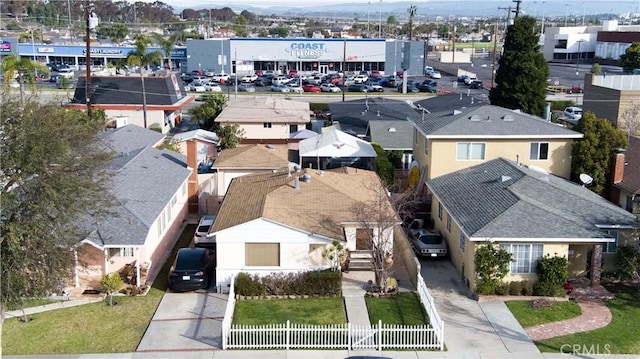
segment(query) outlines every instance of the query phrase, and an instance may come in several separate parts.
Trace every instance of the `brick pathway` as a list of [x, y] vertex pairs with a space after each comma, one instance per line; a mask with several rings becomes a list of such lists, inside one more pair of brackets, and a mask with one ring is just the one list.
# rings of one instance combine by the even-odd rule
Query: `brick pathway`
[[533, 341], [537, 341], [576, 333], [589, 331], [601, 328], [606, 326], [612, 321], [612, 315], [608, 307], [604, 304], [603, 299], [611, 299], [614, 297], [605, 288], [599, 285], [595, 287], [589, 287], [587, 283], [574, 283], [574, 290], [571, 296], [581, 308], [582, 314], [578, 317], [568, 320], [543, 324], [525, 329]]

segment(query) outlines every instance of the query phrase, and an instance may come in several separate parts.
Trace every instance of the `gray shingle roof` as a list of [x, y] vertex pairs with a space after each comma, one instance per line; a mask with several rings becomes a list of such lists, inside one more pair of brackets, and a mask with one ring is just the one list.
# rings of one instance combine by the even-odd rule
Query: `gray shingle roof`
[[99, 134], [99, 136], [110, 150], [118, 154], [125, 154], [143, 148], [150, 146], [154, 146], [164, 139], [164, 135], [158, 132], [145, 129], [139, 126], [131, 125], [127, 125], [122, 127], [108, 130]]
[[374, 142], [378, 144], [385, 150], [411, 150], [413, 147], [413, 124], [406, 120], [379, 120], [379, 121], [370, 121], [368, 131], [371, 142]]
[[[119, 153], [114, 160], [119, 166], [113, 166], [116, 170], [110, 189], [120, 205], [112, 209], [117, 215], [102, 219], [99, 226], [100, 236], [95, 230], [86, 238], [101, 246], [134, 245], [143, 245], [153, 223], [178, 191], [191, 173], [186, 164], [186, 157], [178, 153], [167, 150], [160, 150], [147, 146], [128, 153]], [[126, 141], [129, 136], [118, 136], [123, 133], [119, 131], [114, 131], [105, 137], [113, 148], [123, 148], [122, 141]], [[155, 132], [139, 128], [147, 132]]]
[[497, 138], [501, 137], [510, 138], [582, 138], [582, 134], [557, 125], [531, 115], [492, 105], [484, 105], [455, 111], [451, 110], [435, 113], [425, 114], [424, 119], [412, 117], [408, 120], [414, 123], [418, 130], [428, 138]]
[[[143, 102], [141, 78], [138, 76], [91, 76], [91, 84], [93, 89], [92, 102], [97, 105], [141, 105]], [[157, 77], [152, 76], [144, 78], [147, 105], [173, 105], [185, 98], [187, 94], [184, 88], [178, 80], [174, 83], [171, 76]], [[86, 103], [86, 77], [83, 76], [78, 78], [77, 84], [72, 102], [82, 104]], [[178, 87], [177, 91], [174, 86]]]
[[468, 236], [480, 239], [504, 240], [509, 239], [546, 239], [581, 240], [607, 237], [596, 225], [604, 227], [631, 226], [636, 224], [636, 217], [585, 188], [561, 178], [518, 165], [514, 162], [500, 158], [435, 178], [426, 183], [430, 189]]

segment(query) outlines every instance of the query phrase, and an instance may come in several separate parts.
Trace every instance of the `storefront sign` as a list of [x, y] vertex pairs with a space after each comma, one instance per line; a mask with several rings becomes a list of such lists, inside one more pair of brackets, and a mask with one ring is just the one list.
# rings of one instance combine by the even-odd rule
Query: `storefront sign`
[[55, 53], [55, 49], [52, 47], [38, 47], [38, 52], [41, 53]]
[[[122, 54], [122, 50], [120, 49], [107, 49], [93, 48], [89, 50], [91, 54], [113, 55], [118, 55]], [[83, 49], [82, 53], [86, 55], [86, 49]]]
[[0, 44], [0, 52], [11, 52], [11, 43], [7, 41], [2, 41]]
[[297, 59], [317, 59], [327, 54], [328, 50], [325, 46], [325, 43], [311, 42], [295, 42], [288, 45], [290, 46], [284, 50], [291, 54], [291, 56]]

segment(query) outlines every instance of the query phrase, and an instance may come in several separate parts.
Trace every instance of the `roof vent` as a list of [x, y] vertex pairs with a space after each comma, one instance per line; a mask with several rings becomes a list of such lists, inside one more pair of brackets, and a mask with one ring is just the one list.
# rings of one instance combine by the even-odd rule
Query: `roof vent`
[[265, 147], [268, 149], [273, 150], [275, 147], [273, 145], [269, 144], [268, 143]]
[[512, 177], [503, 175], [501, 177], [501, 182], [503, 183], [512, 179]]
[[503, 121], [508, 122], [512, 122], [514, 121], [514, 117], [511, 115], [506, 115], [502, 117]]
[[311, 179], [311, 175], [307, 173], [305, 173], [301, 178], [302, 182], [306, 183], [310, 183]]
[[396, 128], [394, 127], [390, 127], [389, 129], [388, 127], [388, 132], [396, 132]]
[[462, 113], [462, 112], [458, 110], [454, 110], [453, 113], [453, 115], [457, 115], [461, 113]]
[[378, 109], [377, 113], [377, 117], [378, 117], [382, 116], [380, 114], [380, 112]]
[[475, 121], [480, 121], [480, 119], [479, 115], [471, 115], [473, 116], [469, 117], [469, 120], [472, 121], [477, 122]]

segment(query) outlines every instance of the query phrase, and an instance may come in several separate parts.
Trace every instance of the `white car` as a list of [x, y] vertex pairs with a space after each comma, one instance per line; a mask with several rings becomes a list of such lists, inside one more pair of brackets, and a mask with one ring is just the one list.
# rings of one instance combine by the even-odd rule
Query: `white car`
[[215, 221], [216, 217], [215, 215], [206, 215], [201, 218], [197, 227], [194, 234], [193, 241], [195, 246], [202, 245], [211, 244], [215, 243], [215, 238], [208, 237], [208, 234]]
[[369, 78], [367, 77], [369, 76], [361, 74], [354, 77], [354, 83], [357, 84], [361, 84], [367, 82]]
[[333, 92], [331, 93], [341, 92], [341, 89], [334, 84], [328, 83], [324, 83], [320, 85], [320, 88], [322, 92]]
[[219, 82], [223, 82], [229, 80], [230, 75], [226, 73], [222, 72], [220, 73], [216, 73], [212, 78], [213, 81]]
[[254, 74], [250, 74], [252, 75], [247, 75], [241, 78], [241, 82], [246, 83], [251, 83], [255, 82], [258, 78], [258, 76]]
[[279, 84], [284, 85], [290, 82], [290, 78], [281, 75], [274, 78], [273, 77], [272, 83], [275, 84]]
[[566, 107], [564, 110], [564, 115], [573, 120], [580, 120], [582, 116], [582, 108], [578, 107], [572, 107]]
[[364, 84], [367, 91], [368, 92], [383, 92], [384, 90], [384, 88], [380, 85], [369, 82], [368, 82]]
[[195, 92], [204, 92], [207, 90], [206, 89], [203, 83], [197, 82], [193, 82], [185, 86], [185, 90]]
[[437, 71], [433, 71], [428, 74], [429, 77], [435, 79], [440, 79], [442, 78], [441, 73]]
[[289, 88], [290, 92], [295, 92], [300, 93], [304, 92], [303, 88], [298, 84], [290, 83], [284, 85]]
[[274, 83], [271, 87], [271, 91], [276, 92], [291, 92], [290, 88], [283, 84], [276, 84]]
[[464, 80], [465, 84], [468, 85], [475, 81], [478, 81], [478, 78], [475, 76], [467, 76]]
[[204, 86], [206, 91], [213, 92], [222, 92], [222, 90], [218, 83], [205, 83]]

